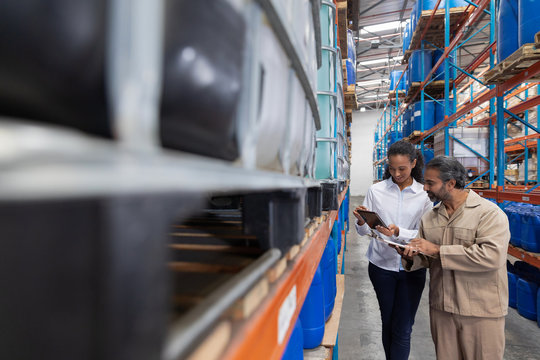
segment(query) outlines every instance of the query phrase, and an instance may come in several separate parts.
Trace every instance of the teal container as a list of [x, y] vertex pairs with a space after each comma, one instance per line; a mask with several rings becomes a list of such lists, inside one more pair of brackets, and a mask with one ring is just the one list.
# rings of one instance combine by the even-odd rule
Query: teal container
[[536, 208], [532, 208], [522, 216], [522, 228], [521, 247], [525, 250], [536, 253], [540, 252], [540, 212]]
[[281, 359], [284, 360], [301, 360], [304, 358], [303, 353], [303, 330], [301, 320], [298, 318], [296, 322], [292, 333], [288, 343], [284, 352]]
[[299, 316], [302, 323], [303, 333], [303, 349], [309, 349], [314, 348], [320, 345], [324, 335], [325, 326], [324, 299], [324, 293], [322, 273], [320, 263], [316, 271]]
[[434, 151], [431, 149], [425, 149], [423, 153], [424, 161], [425, 165], [426, 164], [434, 158]]
[[516, 51], [519, 47], [518, 15], [519, 9], [518, 0], [500, 0], [497, 12], [497, 50], [496, 48], [497, 62], [499, 63]]
[[332, 313], [334, 306], [335, 302], [336, 290], [336, 246], [334, 241], [331, 235], [328, 240], [321, 260], [322, 264], [322, 268], [324, 284], [325, 312], [325, 321], [328, 321]]
[[336, 45], [335, 40], [336, 36], [335, 31], [335, 19], [336, 15], [335, 10], [335, 5], [331, 4], [331, 2], [326, 2], [322, 1], [320, 9], [321, 41], [321, 46], [328, 46], [334, 48]]
[[317, 87], [319, 91], [326, 91], [333, 92], [337, 91], [336, 88], [336, 62], [335, 60], [336, 54], [332, 52], [327, 49], [323, 49], [321, 54], [322, 60], [321, 66], [318, 70], [317, 75]]
[[520, 278], [515, 274], [511, 272], [508, 272], [508, 279], [509, 301], [509, 306], [513, 308], [517, 308], [517, 282]]
[[527, 43], [535, 43], [534, 37], [536, 33], [540, 31], [540, 1], [536, 0], [519, 0], [518, 3], [519, 8], [518, 15], [518, 38], [519, 46], [522, 46]]
[[[317, 94], [321, 121], [321, 129], [317, 131], [316, 137], [320, 138], [335, 138], [335, 132], [337, 112], [336, 107], [336, 97], [325, 94]], [[334, 169], [334, 165], [336, 161], [335, 156], [335, 143], [323, 140], [317, 142], [316, 155], [316, 164], [315, 175], [317, 179], [331, 179], [335, 178]]]
[[403, 137], [406, 138], [410, 135], [411, 132], [410, 127], [410, 117], [411, 117], [409, 108], [408, 109], [404, 111], [402, 121]]
[[528, 281], [522, 278], [517, 281], [517, 309], [519, 314], [524, 317], [531, 320], [537, 320], [537, 304], [538, 286], [536, 283]]

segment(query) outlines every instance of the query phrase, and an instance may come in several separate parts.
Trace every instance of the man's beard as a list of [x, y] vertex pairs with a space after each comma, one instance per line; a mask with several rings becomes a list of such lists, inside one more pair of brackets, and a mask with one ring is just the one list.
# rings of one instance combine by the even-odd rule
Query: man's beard
[[434, 193], [430, 191], [427, 192], [428, 196], [432, 202], [436, 202], [440, 201], [442, 202], [448, 199], [450, 196], [449, 192], [447, 191], [443, 188], [440, 189], [438, 193]]

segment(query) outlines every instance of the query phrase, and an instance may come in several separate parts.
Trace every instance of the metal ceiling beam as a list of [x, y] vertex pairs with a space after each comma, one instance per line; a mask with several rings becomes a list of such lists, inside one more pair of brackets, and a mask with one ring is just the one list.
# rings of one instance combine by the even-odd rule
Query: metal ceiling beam
[[379, 0], [378, 2], [372, 5], [366, 9], [360, 12], [359, 15], [360, 16], [361, 16], [367, 12], [371, 10], [384, 2], [386, 1], [384, 0]]

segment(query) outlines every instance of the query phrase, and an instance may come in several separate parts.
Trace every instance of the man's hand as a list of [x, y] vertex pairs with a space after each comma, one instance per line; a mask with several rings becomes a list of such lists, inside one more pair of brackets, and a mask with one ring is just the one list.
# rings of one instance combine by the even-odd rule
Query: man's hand
[[390, 237], [391, 236], [399, 236], [399, 228], [398, 226], [394, 224], [390, 224], [387, 228], [380, 226], [376, 226], [376, 230], [385, 235]]
[[440, 246], [436, 244], [430, 242], [422, 238], [417, 238], [412, 240], [407, 247], [404, 252], [406, 256], [413, 256], [415, 253], [420, 252], [426, 255], [433, 256], [439, 254]]
[[412, 255], [406, 255], [405, 251], [408, 249], [404, 248], [390, 244], [388, 245], [393, 248], [397, 251], [400, 256], [409, 262], [412, 262], [413, 260], [413, 256], [417, 255], [419, 253], [417, 252], [412, 252]]
[[358, 225], [362, 226], [365, 222], [363, 218], [362, 218], [358, 212], [358, 210], [362, 210], [367, 211], [369, 210], [364, 206], [359, 206], [353, 211], [353, 215], [357, 218], [357, 221]]

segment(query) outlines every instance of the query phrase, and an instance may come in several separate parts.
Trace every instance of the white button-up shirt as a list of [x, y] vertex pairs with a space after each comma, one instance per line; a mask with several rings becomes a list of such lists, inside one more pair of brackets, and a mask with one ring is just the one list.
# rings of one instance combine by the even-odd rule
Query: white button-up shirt
[[[398, 242], [403, 242], [407, 243], [417, 236], [421, 218], [428, 211], [432, 209], [433, 205], [427, 194], [423, 189], [423, 185], [413, 179], [413, 184], [401, 191], [398, 185], [394, 183], [391, 177], [370, 187], [364, 200], [363, 205], [370, 210], [376, 212], [387, 225], [394, 224], [399, 227], [399, 235], [397, 238]], [[375, 265], [386, 270], [393, 271], [398, 271], [402, 269], [401, 262], [401, 256], [392, 248], [385, 243], [372, 238], [366, 255], [369, 261]], [[367, 224], [359, 225], [355, 222], [357, 231], [360, 235], [371, 235], [371, 230]], [[376, 232], [380, 236], [384, 237], [386, 236]]]

